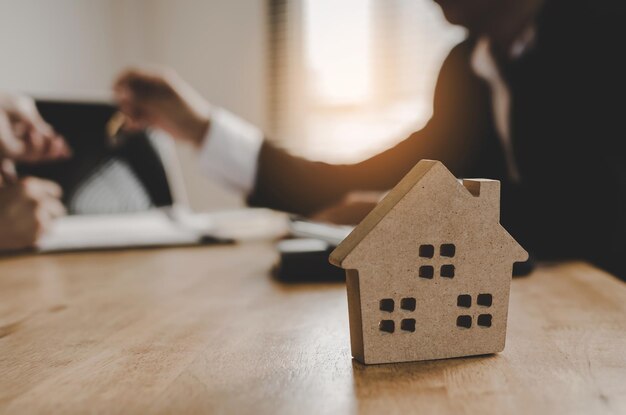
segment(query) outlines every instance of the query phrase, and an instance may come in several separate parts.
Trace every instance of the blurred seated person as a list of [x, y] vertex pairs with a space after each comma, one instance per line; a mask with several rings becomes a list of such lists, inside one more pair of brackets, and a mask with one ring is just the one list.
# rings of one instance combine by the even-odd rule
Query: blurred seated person
[[436, 0], [448, 21], [468, 28], [468, 38], [454, 48], [443, 63], [436, 86], [432, 117], [426, 126], [392, 148], [365, 161], [351, 165], [334, 165], [297, 158], [274, 146], [259, 129], [210, 104], [171, 71], [131, 70], [119, 76], [114, 88], [121, 109], [129, 119], [129, 128], [160, 127], [176, 138], [190, 142], [199, 149], [200, 161], [206, 173], [246, 195], [248, 203], [340, 222], [358, 222], [377, 200], [361, 195], [354, 196], [354, 191], [388, 191], [422, 158], [441, 160], [457, 177], [486, 177], [502, 181], [501, 223], [538, 259], [582, 258], [597, 264], [626, 279], [626, 170], [624, 111], [626, 68], [622, 52], [626, 31], [626, 8], [622, 3], [604, 0]]
[[34, 177], [16, 178], [14, 162], [23, 162], [34, 163], [65, 158], [70, 155], [70, 150], [62, 138], [41, 118], [32, 99], [19, 95], [0, 93], [0, 251], [16, 250], [30, 248], [35, 245], [39, 237], [49, 226], [54, 219], [64, 214], [65, 210], [60, 200], [62, 189], [55, 183]]

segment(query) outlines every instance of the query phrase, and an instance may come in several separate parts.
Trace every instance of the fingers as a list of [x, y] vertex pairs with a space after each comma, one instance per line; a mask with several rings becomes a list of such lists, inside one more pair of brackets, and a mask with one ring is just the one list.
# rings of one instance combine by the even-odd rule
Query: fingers
[[116, 98], [121, 104], [128, 103], [132, 103], [136, 110], [145, 111], [148, 104], [151, 108], [158, 105], [166, 104], [177, 97], [177, 91], [184, 82], [170, 69], [165, 68], [141, 69], [132, 68], [121, 73], [114, 82], [113, 90]]
[[5, 103], [7, 110], [0, 110], [0, 155], [15, 160], [29, 162], [34, 162], [67, 158], [71, 156], [71, 150], [63, 138], [54, 132], [51, 126], [45, 122], [37, 110], [31, 98], [17, 97], [9, 104]]
[[160, 128], [168, 133], [173, 137], [191, 141], [193, 143], [201, 142], [210, 123], [211, 106], [201, 95], [172, 71], [164, 70], [153, 70], [131, 69], [122, 73], [114, 83], [114, 93], [121, 111], [129, 119], [126, 128], [137, 129], [152, 126]]
[[46, 197], [59, 199], [62, 195], [62, 188], [56, 183], [51, 181], [38, 178], [34, 177], [28, 177], [21, 180], [21, 184], [26, 194], [32, 196], [36, 198], [42, 198]]
[[158, 72], [154, 72], [136, 69], [131, 69], [122, 73], [116, 80], [114, 84], [114, 92], [117, 99], [122, 102], [132, 102], [136, 104], [143, 104], [148, 101], [166, 97], [170, 89], [168, 81], [165, 76]]
[[14, 158], [24, 152], [25, 147], [25, 143], [16, 136], [7, 113], [0, 109], [0, 156], [11, 158]]
[[39, 201], [37, 212], [38, 218], [43, 226], [44, 230], [51, 224], [54, 219], [64, 216], [66, 214], [66, 210], [62, 203], [58, 199], [48, 198]]
[[65, 214], [66, 210], [60, 200], [61, 190], [57, 184], [46, 180], [29, 177], [9, 186], [0, 187], [0, 228], [4, 232], [0, 232], [0, 249], [21, 249], [31, 247], [35, 245], [43, 233], [47, 231], [55, 219]]
[[64, 216], [68, 213], [65, 207], [60, 200], [56, 199], [50, 199], [47, 205], [50, 216], [53, 219]]
[[160, 106], [175, 95], [173, 90], [167, 77], [163, 71], [150, 71], [138, 69], [129, 69], [122, 73], [115, 81], [113, 89], [115, 98], [121, 110], [128, 118], [125, 128], [134, 130], [146, 128], [150, 124], [159, 123], [154, 114], [158, 114]]
[[31, 124], [34, 130], [46, 137], [53, 137], [58, 136], [50, 124], [49, 124], [42, 118], [33, 102], [28, 111], [24, 111], [22, 114]]
[[50, 228], [55, 220], [56, 219], [66, 215], [66, 210], [64, 206], [58, 198], [50, 197], [44, 197], [39, 199], [35, 214], [35, 226], [36, 232], [33, 238], [32, 246], [36, 246], [39, 240]]
[[73, 153], [71, 149], [67, 144], [64, 139], [58, 136], [41, 138], [41, 136], [35, 133], [35, 134], [25, 137], [26, 149], [21, 156], [15, 157], [16, 160], [26, 162], [32, 163], [55, 160], [63, 160], [71, 157]]
[[337, 203], [322, 210], [312, 215], [311, 219], [318, 221], [344, 225], [353, 225], [357, 224], [365, 218], [369, 213], [379, 202], [383, 194], [379, 192], [357, 191], [348, 193], [344, 198]]
[[153, 68], [149, 69], [131, 68], [122, 72], [116, 79], [114, 83], [114, 90], [128, 88], [134, 92], [139, 98], [156, 96], [160, 92], [166, 92], [168, 84], [173, 82], [173, 79], [177, 77], [173, 70], [165, 68]]
[[34, 244], [40, 236], [48, 230], [54, 220], [66, 214], [66, 210], [60, 199], [62, 195], [62, 188], [57, 184], [50, 181], [31, 177], [22, 180], [23, 191], [27, 200], [29, 200], [33, 208], [32, 212], [34, 224], [33, 225], [34, 233], [31, 237]]
[[67, 143], [64, 138], [57, 134], [53, 135], [48, 142], [48, 151], [46, 155], [48, 159], [61, 159], [68, 158], [72, 156], [72, 151]]
[[357, 203], [345, 204], [339, 204], [323, 210], [311, 216], [312, 220], [342, 225], [355, 225], [364, 219], [375, 206], [375, 204], [364, 202], [355, 202]]
[[122, 128], [125, 130], [139, 130], [146, 126], [148, 122], [146, 112], [146, 103], [133, 93], [132, 89], [128, 85], [120, 86], [116, 85], [114, 89], [114, 96], [120, 111], [124, 115], [126, 119]]
[[[25, 132], [21, 137], [26, 147], [21, 157], [17, 158], [21, 161], [34, 162], [40, 161], [66, 159], [71, 156], [72, 152], [66, 141], [52, 130], [45, 128], [42, 132], [29, 120], [19, 122], [26, 127], [20, 128], [20, 132], [25, 128]], [[51, 133], [46, 132], [51, 130]]]
[[12, 160], [7, 158], [3, 159], [0, 159], [0, 186], [4, 186], [8, 185], [13, 184], [17, 181], [17, 173], [15, 165]]

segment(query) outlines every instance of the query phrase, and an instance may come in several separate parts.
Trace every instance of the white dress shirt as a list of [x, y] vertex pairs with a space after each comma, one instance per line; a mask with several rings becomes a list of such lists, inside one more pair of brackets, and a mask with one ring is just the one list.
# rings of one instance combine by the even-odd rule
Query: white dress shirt
[[520, 176], [514, 156], [510, 126], [511, 94], [508, 86], [502, 76], [489, 49], [490, 47], [488, 39], [483, 38], [478, 41], [471, 58], [471, 62], [472, 68], [476, 74], [487, 82], [490, 88], [492, 108], [495, 128], [502, 145], [508, 172], [510, 178], [516, 182], [520, 182]]
[[[511, 92], [502, 75], [491, 52], [489, 39], [482, 37], [477, 43], [471, 57], [471, 66], [476, 75], [484, 79], [490, 87], [492, 108], [495, 128], [502, 145], [508, 172], [509, 178], [515, 182], [521, 182], [521, 177], [514, 153], [510, 124], [511, 98]], [[512, 44], [509, 53], [509, 59], [514, 60], [521, 58], [532, 46], [535, 40], [535, 26], [530, 26], [522, 32]]]
[[[253, 189], [255, 181], [259, 155], [264, 138], [263, 132], [252, 124], [223, 109], [217, 109], [212, 113], [211, 124], [200, 151], [200, 165], [206, 175], [231, 189], [247, 196]], [[490, 51], [488, 39], [484, 38], [478, 41], [473, 53], [471, 62], [473, 71], [490, 85], [495, 127], [503, 146], [509, 174], [512, 180], [519, 181], [520, 176], [514, 156], [510, 128], [511, 93], [502, 76]], [[518, 59], [527, 51], [534, 41], [534, 27], [529, 27], [511, 46], [510, 59]]]
[[223, 109], [217, 108], [212, 111], [210, 127], [201, 147], [199, 160], [202, 171], [210, 178], [214, 179], [228, 188], [244, 195], [249, 195], [254, 186], [255, 181], [259, 155], [264, 136], [262, 131], [250, 123]]

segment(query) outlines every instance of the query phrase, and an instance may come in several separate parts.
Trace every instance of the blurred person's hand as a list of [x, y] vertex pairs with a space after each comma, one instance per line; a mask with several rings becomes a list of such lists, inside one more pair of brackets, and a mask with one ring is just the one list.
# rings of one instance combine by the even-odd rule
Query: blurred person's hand
[[62, 190], [56, 183], [32, 177], [28, 177], [8, 185], [0, 186], [0, 250], [16, 250], [34, 247], [40, 237], [49, 227], [54, 219], [65, 214], [65, 209], [60, 201]]
[[38, 162], [66, 158], [71, 155], [71, 151], [62, 137], [57, 134], [49, 124], [44, 121], [37, 109], [33, 99], [24, 95], [6, 94], [0, 93], [0, 160], [7, 159], [23, 162]]
[[122, 112], [127, 118], [126, 129], [135, 130], [153, 126], [160, 128], [176, 138], [188, 141], [196, 145], [201, 143], [209, 127], [210, 119], [211, 105], [173, 71], [168, 69], [151, 70], [139, 69], [132, 69], [124, 72], [116, 79], [114, 86], [114, 94]]
[[326, 208], [314, 214], [310, 217], [312, 220], [342, 225], [355, 225], [362, 221], [380, 201], [384, 197], [385, 193], [372, 191], [354, 191], [349, 193], [337, 203]]

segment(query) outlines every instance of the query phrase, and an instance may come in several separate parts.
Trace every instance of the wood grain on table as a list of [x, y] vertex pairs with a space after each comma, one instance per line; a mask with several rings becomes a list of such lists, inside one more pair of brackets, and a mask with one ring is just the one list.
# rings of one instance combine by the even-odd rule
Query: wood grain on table
[[9, 257], [0, 258], [0, 414], [138, 413], [143, 414], [196, 413], [268, 414], [437, 413], [464, 414], [626, 414], [626, 284], [586, 264], [572, 263], [541, 267], [530, 277], [513, 280], [507, 346], [502, 354], [417, 363], [365, 366], [351, 360], [345, 287], [341, 284], [286, 285], [273, 281], [268, 273], [276, 257], [270, 244], [259, 243], [228, 247], [210, 247]]

